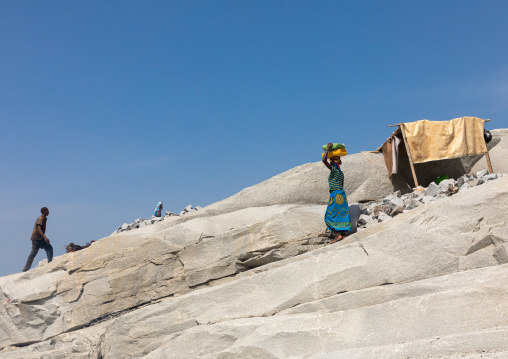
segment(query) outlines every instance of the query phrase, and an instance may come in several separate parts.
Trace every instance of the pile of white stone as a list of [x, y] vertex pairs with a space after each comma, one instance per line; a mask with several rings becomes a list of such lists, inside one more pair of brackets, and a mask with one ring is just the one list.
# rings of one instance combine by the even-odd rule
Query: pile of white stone
[[439, 185], [432, 181], [427, 188], [420, 187], [416, 189], [411, 193], [401, 195], [400, 190], [388, 196], [383, 199], [363, 204], [359, 204], [361, 212], [357, 225], [357, 230], [360, 231], [372, 225], [389, 220], [399, 214], [413, 209], [422, 205], [439, 199], [448, 197], [452, 195], [501, 177], [506, 176], [506, 174], [489, 174], [487, 170], [483, 170], [473, 174], [464, 175], [457, 180], [453, 179], [447, 179], [440, 182]]
[[116, 230], [116, 234], [121, 232], [140, 228], [162, 221], [167, 218], [174, 216], [179, 216], [196, 211], [197, 211], [203, 208], [199, 206], [195, 207], [191, 205], [187, 205], [179, 214], [167, 211], [165, 213], [165, 217], [159, 217], [153, 216], [150, 218], [143, 218], [145, 219], [139, 218], [134, 221], [134, 222], [129, 224], [125, 223]]

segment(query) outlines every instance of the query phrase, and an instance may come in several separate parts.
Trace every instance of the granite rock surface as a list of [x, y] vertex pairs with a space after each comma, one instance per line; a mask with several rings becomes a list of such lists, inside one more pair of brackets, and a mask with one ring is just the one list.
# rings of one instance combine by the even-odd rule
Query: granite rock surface
[[[422, 200], [426, 195], [414, 197], [406, 184], [397, 185], [387, 180], [378, 154], [362, 154], [345, 157], [346, 189], [350, 203], [370, 199], [380, 201], [371, 213], [358, 205], [357, 217], [370, 216], [372, 224], [340, 242], [330, 245], [323, 221], [327, 198], [326, 169], [321, 163], [303, 165], [205, 208], [101, 239], [84, 250], [56, 257], [50, 264], [43, 261], [33, 270], [0, 278], [0, 358], [312, 358], [475, 358], [497, 358], [508, 353], [508, 178], [501, 176], [476, 183], [472, 177], [438, 186], [434, 200]], [[392, 219], [380, 223], [371, 217], [375, 211]], [[447, 196], [450, 187], [468, 187]], [[405, 210], [415, 199], [419, 203], [412, 210]], [[354, 183], [355, 176], [366, 180]]]

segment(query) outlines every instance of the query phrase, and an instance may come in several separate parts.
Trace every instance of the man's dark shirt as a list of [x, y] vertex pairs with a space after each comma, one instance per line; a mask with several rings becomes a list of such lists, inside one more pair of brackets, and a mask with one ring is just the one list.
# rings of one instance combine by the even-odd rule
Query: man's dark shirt
[[45, 219], [43, 215], [42, 215], [37, 218], [30, 240], [31, 238], [32, 242], [34, 240], [42, 240], [44, 239], [40, 234], [38, 231], [37, 227], [38, 225], [41, 226], [42, 233], [44, 233], [45, 235], [47, 217]]

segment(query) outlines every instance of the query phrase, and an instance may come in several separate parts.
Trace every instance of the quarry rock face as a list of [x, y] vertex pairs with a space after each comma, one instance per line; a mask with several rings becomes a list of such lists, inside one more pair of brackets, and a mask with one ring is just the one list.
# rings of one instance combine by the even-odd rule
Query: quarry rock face
[[[343, 166], [349, 203], [369, 198], [380, 202], [369, 205], [355, 205], [355, 217], [370, 223], [340, 242], [330, 245], [323, 219], [328, 198], [327, 169], [320, 163], [300, 166], [208, 207], [103, 238], [85, 249], [57, 257], [49, 264], [43, 261], [36, 269], [0, 278], [0, 358], [314, 358], [501, 358], [508, 354], [508, 176], [469, 176], [414, 195], [407, 187], [395, 185], [387, 179], [382, 156], [362, 153], [345, 157]], [[353, 182], [355, 176], [366, 180]], [[379, 217], [391, 219], [380, 222]]]
[[[321, 352], [386, 345], [423, 340], [443, 335], [461, 335], [508, 325], [508, 305], [499, 303], [508, 290], [506, 256], [508, 245], [508, 224], [500, 211], [508, 199], [508, 178], [477, 188], [476, 195], [459, 195], [420, 207], [384, 223], [351, 236], [346, 241], [279, 262], [273, 263], [271, 267], [254, 274], [247, 272], [235, 281], [201, 290], [130, 313], [114, 322], [105, 334], [117, 340], [108, 348], [111, 359], [135, 350], [131, 344], [135, 338], [151, 338], [161, 344], [148, 357], [190, 358], [195, 357], [232, 357], [259, 350], [268, 357], [280, 358], [309, 356]], [[135, 346], [149, 346], [149, 340], [140, 339]], [[471, 215], [471, 209], [482, 209], [480, 216]], [[484, 196], [492, 203], [478, 203], [478, 199]], [[176, 328], [188, 326], [183, 334]], [[157, 323], [166, 323], [163, 330]], [[490, 290], [498, 294], [489, 297]], [[134, 326], [142, 321], [144, 325]]]

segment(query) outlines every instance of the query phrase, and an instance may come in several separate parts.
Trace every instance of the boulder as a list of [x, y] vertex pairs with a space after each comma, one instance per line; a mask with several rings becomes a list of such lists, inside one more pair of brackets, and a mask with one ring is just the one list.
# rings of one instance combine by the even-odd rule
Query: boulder
[[460, 176], [462, 177], [458, 178], [456, 185], [460, 188], [461, 187], [466, 183], [468, 178], [465, 176]]
[[497, 179], [498, 178], [498, 174], [494, 173], [486, 175], [483, 178], [483, 179], [485, 182], [491, 180]]
[[391, 219], [392, 217], [388, 214], [387, 214], [384, 212], [380, 212], [378, 216], [377, 215], [378, 222], [383, 222]]
[[428, 186], [425, 192], [426, 195], [429, 196], [434, 197], [440, 193], [440, 188], [435, 182], [431, 182]]
[[465, 191], [466, 190], [472, 187], [469, 183], [466, 183], [464, 184], [460, 187], [459, 192]]
[[394, 196], [395, 195], [391, 194], [389, 195], [384, 198], [383, 197], [383, 202], [386, 203], [388, 203], [392, 201], [394, 197]]
[[405, 211], [408, 211], [413, 209], [419, 207], [422, 203], [416, 199], [411, 199], [409, 203], [405, 206]]
[[[211, 213], [215, 214], [235, 211], [243, 208], [252, 207], [268, 206], [278, 204], [327, 204], [329, 197], [328, 178], [329, 170], [320, 162], [301, 165], [256, 185], [249, 187], [226, 199], [204, 208], [200, 213], [204, 215]], [[398, 190], [404, 193], [412, 191], [405, 181], [399, 177], [390, 182], [382, 154], [366, 153], [360, 153], [346, 156], [342, 158], [343, 163], [341, 168], [345, 176], [345, 189], [349, 203], [382, 198]]]
[[448, 180], [444, 180], [439, 183], [439, 188], [440, 192], [447, 192], [449, 187], [452, 186], [454, 186], [456, 183], [457, 182], [453, 179], [446, 179]]
[[377, 223], [377, 220], [373, 219], [374, 218], [370, 215], [361, 214], [358, 221], [358, 225], [360, 225], [363, 227], [371, 225]]
[[395, 207], [404, 206], [404, 203], [401, 197], [394, 197], [390, 202], [390, 207], [391, 205], [392, 209]]
[[480, 184], [480, 179], [474, 179], [467, 182], [467, 183], [470, 187], [474, 187]]
[[376, 205], [374, 208], [374, 212], [373, 212], [375, 217], [379, 217], [380, 213], [383, 213], [388, 215], [390, 214], [392, 210], [392, 206], [388, 205]]
[[390, 216], [393, 217], [394, 217], [399, 214], [403, 213], [404, 209], [404, 207], [403, 206], [399, 206], [395, 208], [391, 211]]
[[476, 173], [476, 177], [479, 178], [480, 178], [487, 175], [490, 172], [486, 169], [479, 171]]
[[420, 199], [420, 201], [424, 204], [426, 204], [436, 200], [436, 198], [431, 196], [425, 196]]

